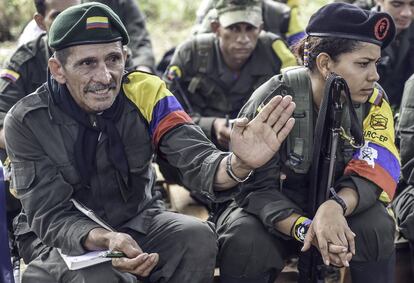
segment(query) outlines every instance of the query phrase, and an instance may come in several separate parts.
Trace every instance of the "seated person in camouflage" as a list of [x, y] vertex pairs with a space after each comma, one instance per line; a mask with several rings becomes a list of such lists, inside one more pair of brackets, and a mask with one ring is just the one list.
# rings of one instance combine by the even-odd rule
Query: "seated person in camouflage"
[[[272, 283], [284, 267], [285, 260], [290, 253], [299, 255], [300, 282], [317, 282], [311, 273], [318, 274], [319, 264], [311, 265], [299, 250], [306, 251], [311, 247], [316, 258], [321, 255], [321, 265], [349, 266], [353, 283], [394, 283], [395, 252], [394, 245], [395, 223], [393, 217], [388, 214], [386, 207], [394, 195], [400, 169], [398, 154], [395, 144], [392, 112], [384, 92], [376, 82], [379, 78], [376, 67], [382, 49], [389, 45], [395, 34], [395, 27], [391, 16], [385, 13], [363, 10], [350, 4], [334, 3], [322, 7], [312, 16], [306, 29], [307, 35], [297, 46], [298, 57], [303, 59], [305, 66], [290, 68], [273, 77], [255, 91], [238, 116], [251, 118], [259, 113], [262, 106], [276, 94], [290, 94], [296, 103], [294, 128], [276, 155], [265, 165], [255, 170], [251, 177], [239, 186], [231, 204], [219, 214], [216, 223], [219, 245], [218, 259], [221, 282], [230, 283]], [[343, 100], [343, 116], [338, 125], [343, 131], [338, 141], [334, 168], [331, 176], [333, 180], [329, 190], [320, 180], [321, 176], [328, 177], [328, 164], [323, 162], [328, 156], [330, 124], [331, 120], [330, 111], [336, 103], [327, 97]], [[342, 77], [341, 84], [350, 87], [329, 97], [329, 87], [338, 75]], [[353, 108], [354, 114], [348, 113]]]
[[377, 4], [373, 9], [380, 11], [389, 13], [393, 17], [397, 30], [397, 34], [395, 39], [392, 44], [382, 51], [382, 57], [378, 65], [378, 69], [380, 76], [379, 82], [386, 92], [389, 98], [392, 107], [394, 111], [398, 111], [401, 101], [404, 85], [406, 81], [414, 72], [414, 0], [376, 0]]
[[[47, 73], [47, 61], [52, 53], [47, 44], [47, 35], [44, 33], [32, 41], [19, 47], [5, 64], [0, 73], [0, 148], [4, 148], [4, 134], [2, 129], [5, 115], [10, 108], [19, 100], [25, 96], [33, 92], [42, 84], [46, 81]], [[53, 21], [57, 15], [68, 7], [80, 3], [80, 0], [61, 1], [59, 0], [34, 0], [36, 11], [34, 19], [39, 27], [48, 32]]]
[[[402, 177], [400, 181], [399, 188], [401, 191], [393, 203], [393, 207], [397, 218], [397, 221], [401, 234], [410, 242], [411, 254], [414, 250], [414, 146], [414, 92], [414, 74], [406, 82], [400, 107], [400, 111], [399, 122], [397, 128], [397, 135], [400, 140], [399, 147], [400, 145], [401, 167]], [[411, 269], [414, 271], [414, 264]]]
[[[304, 36], [303, 27], [298, 10], [298, 6], [296, 5], [298, 1], [294, 0], [289, 1], [290, 7], [286, 4], [275, 2], [271, 0], [237, 0], [232, 2], [241, 5], [245, 2], [248, 6], [248, 2], [262, 2], [262, 7], [263, 29], [265, 31], [271, 32], [280, 36], [291, 46], [292, 45]], [[210, 22], [217, 20], [217, 10], [214, 9], [214, 0], [203, 0], [196, 14], [196, 24], [194, 28], [194, 32], [195, 34], [212, 32]]]
[[[193, 122], [158, 77], [138, 71], [125, 73], [126, 49], [129, 39], [126, 29], [119, 17], [107, 6], [100, 3], [90, 2], [68, 8], [57, 16], [50, 29], [48, 43], [55, 51], [48, 63], [49, 75], [46, 82], [33, 93], [21, 99], [7, 114], [4, 125], [7, 152], [11, 161], [12, 183], [23, 208], [22, 212], [26, 217], [19, 224], [38, 237], [47, 249], [29, 263], [22, 277], [22, 283], [89, 282], [133, 282], [210, 283], [213, 278], [217, 250], [216, 235], [211, 225], [196, 218], [166, 211], [160, 196], [154, 192], [155, 173], [151, 165], [155, 150], [180, 171], [183, 183], [192, 188], [196, 188], [211, 196], [216, 192], [234, 187], [240, 179], [247, 178], [252, 170], [265, 164], [275, 153], [294, 125], [293, 113], [295, 106], [291, 97], [276, 96], [254, 120], [237, 119], [231, 135], [232, 154], [219, 151]], [[58, 248], [66, 255], [79, 255], [88, 251], [111, 250], [123, 252], [125, 257], [78, 270], [69, 270], [59, 253]], [[90, 219], [73, 206], [71, 199], [75, 199], [91, 209], [117, 232], [113, 232]]]
[[196, 35], [178, 47], [164, 76], [169, 88], [176, 96], [196, 123], [200, 126], [206, 135], [221, 149], [228, 150], [228, 145], [230, 133], [229, 119], [235, 118], [242, 106], [248, 99], [253, 91], [272, 76], [279, 73], [282, 68], [296, 64], [295, 58], [281, 38], [271, 33], [261, 33], [262, 26], [261, 1], [242, 1], [214, 0], [219, 15], [218, 20], [211, 23], [213, 33]]

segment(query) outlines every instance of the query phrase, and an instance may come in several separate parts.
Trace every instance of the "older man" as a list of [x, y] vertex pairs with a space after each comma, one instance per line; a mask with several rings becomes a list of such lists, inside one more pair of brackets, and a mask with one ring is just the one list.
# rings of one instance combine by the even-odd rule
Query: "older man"
[[[49, 249], [30, 263], [23, 275], [23, 282], [136, 282], [137, 276], [151, 282], [211, 282], [217, 249], [215, 233], [208, 223], [204, 223], [194, 218], [165, 211], [162, 201], [152, 191], [155, 177], [151, 164], [154, 150], [180, 170], [183, 183], [213, 197], [216, 190], [225, 190], [246, 179], [251, 171], [267, 162], [275, 153], [292, 128], [294, 120], [290, 117], [295, 107], [290, 97], [277, 97], [271, 100], [254, 120], [239, 119], [231, 136], [233, 153], [229, 154], [218, 151], [191, 120], [174, 97], [157, 77], [135, 71], [124, 76], [125, 46], [129, 40], [126, 30], [118, 16], [107, 5], [91, 2], [67, 9], [57, 17], [50, 30], [49, 45], [56, 50], [48, 65], [51, 74], [47, 82], [34, 93], [20, 100], [5, 118], [5, 134], [7, 151], [11, 160], [13, 183], [23, 207], [29, 227]], [[56, 248], [69, 255], [78, 255], [90, 251], [108, 249], [125, 253], [125, 257], [77, 271], [69, 271]], [[75, 208], [69, 199], [75, 199], [91, 209], [118, 232], [109, 231], [88, 218]]]

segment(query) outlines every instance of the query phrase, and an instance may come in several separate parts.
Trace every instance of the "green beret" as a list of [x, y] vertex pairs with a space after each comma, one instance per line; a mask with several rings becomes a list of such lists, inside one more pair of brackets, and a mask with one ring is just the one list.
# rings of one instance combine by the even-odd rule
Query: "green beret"
[[218, 17], [220, 23], [223, 27], [227, 27], [233, 24], [240, 23], [247, 23], [252, 25], [258, 27], [263, 23], [262, 10], [262, 0], [214, 0], [214, 8], [216, 9]]
[[91, 2], [73, 6], [68, 8], [59, 14], [53, 22], [49, 31], [48, 38], [49, 47], [58, 50], [77, 45], [89, 44], [106, 43], [118, 41], [122, 41], [122, 45], [127, 45], [129, 41], [129, 37], [124, 25], [116, 13], [110, 8], [102, 3], [95, 2]]

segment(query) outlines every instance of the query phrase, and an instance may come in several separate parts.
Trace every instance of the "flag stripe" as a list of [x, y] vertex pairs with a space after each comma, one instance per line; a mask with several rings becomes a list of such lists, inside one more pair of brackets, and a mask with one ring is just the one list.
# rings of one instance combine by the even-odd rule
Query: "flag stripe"
[[9, 79], [14, 82], [20, 77], [20, 74], [12, 70], [7, 69], [3, 69], [0, 74], [0, 77]]
[[87, 29], [103, 28], [109, 28], [109, 24], [107, 23], [90, 23], [92, 24], [87, 24], [86, 30]]
[[157, 102], [152, 112], [152, 118], [150, 123], [150, 127], [151, 135], [153, 135], [158, 125], [162, 120], [165, 117], [171, 112], [183, 110], [181, 106], [177, 100], [174, 96], [165, 96]]
[[397, 183], [391, 175], [379, 164], [375, 164], [375, 166], [373, 169], [365, 160], [351, 160], [348, 164], [345, 170], [345, 174], [348, 175], [354, 173], [371, 181], [380, 187], [384, 191], [385, 191], [391, 200], [394, 196]]
[[157, 146], [159, 142], [164, 134], [165, 134], [170, 130], [179, 125], [185, 124], [188, 123], [192, 123], [192, 121], [188, 114], [184, 111], [175, 111], [170, 113], [165, 117], [161, 120], [153, 135], [153, 143]]
[[[378, 157], [375, 161], [375, 166], [380, 165], [383, 169], [387, 171], [391, 177], [396, 181], [394, 182], [398, 182], [399, 177], [400, 173], [400, 167], [398, 159], [388, 150], [385, 148], [377, 144], [370, 142], [369, 143], [369, 147], [373, 148], [377, 151], [378, 155]], [[359, 150], [354, 154], [353, 159], [358, 161], [359, 157], [360, 151]]]

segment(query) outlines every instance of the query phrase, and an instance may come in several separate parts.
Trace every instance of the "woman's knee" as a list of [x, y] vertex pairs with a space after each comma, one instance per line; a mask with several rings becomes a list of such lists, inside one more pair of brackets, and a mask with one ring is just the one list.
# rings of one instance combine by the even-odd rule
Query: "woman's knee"
[[383, 204], [378, 203], [366, 211], [365, 211], [348, 219], [350, 227], [356, 235], [355, 239], [356, 245], [356, 254], [352, 260], [366, 262], [379, 261], [388, 258], [393, 254], [394, 250], [395, 222], [393, 218], [388, 213]]

